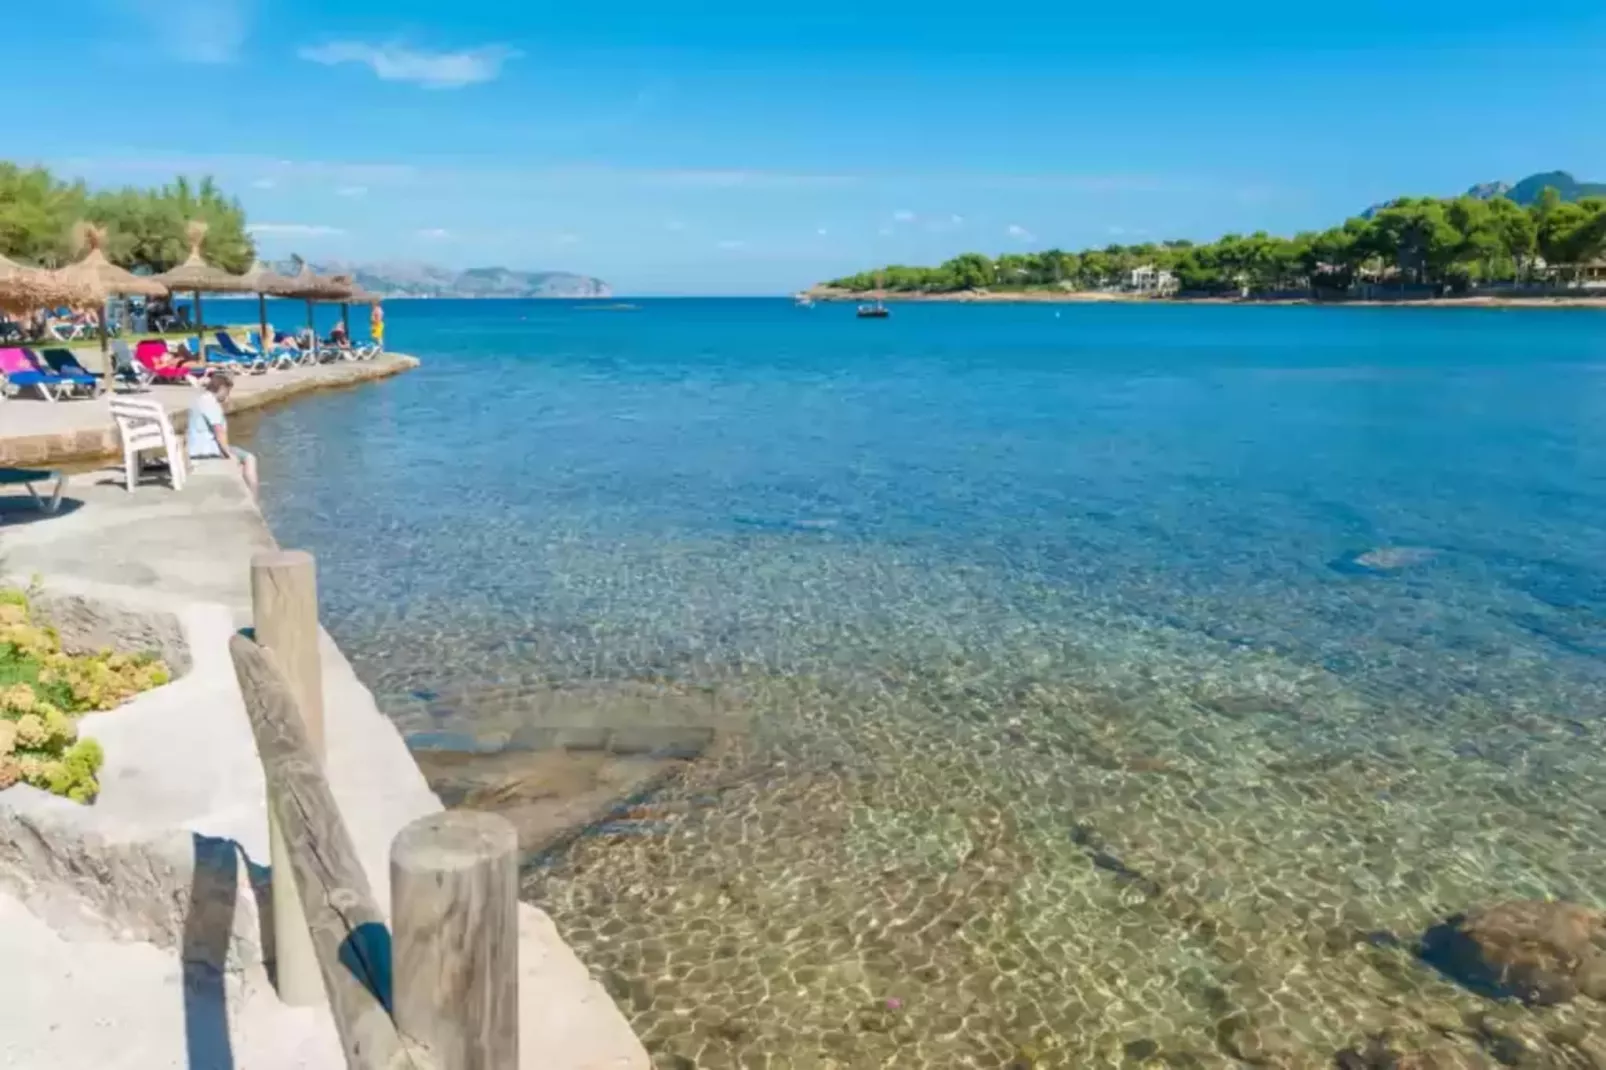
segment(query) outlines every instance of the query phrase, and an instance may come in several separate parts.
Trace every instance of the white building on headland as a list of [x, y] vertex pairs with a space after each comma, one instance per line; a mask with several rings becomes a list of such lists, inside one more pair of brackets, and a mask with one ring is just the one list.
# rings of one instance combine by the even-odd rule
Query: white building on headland
[[1133, 292], [1160, 295], [1174, 293], [1178, 287], [1175, 275], [1170, 270], [1158, 269], [1152, 265], [1144, 265], [1130, 270], [1126, 287]]

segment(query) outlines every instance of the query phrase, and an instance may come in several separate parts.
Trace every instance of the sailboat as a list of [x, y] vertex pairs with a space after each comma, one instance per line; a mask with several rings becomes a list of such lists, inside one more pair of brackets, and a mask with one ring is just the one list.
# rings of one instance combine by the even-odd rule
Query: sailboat
[[[885, 319], [889, 317], [890, 312], [879, 298], [872, 304], [862, 304], [857, 307], [857, 318]], [[878, 293], [884, 293], [883, 276], [878, 272], [876, 279], [876, 288]]]

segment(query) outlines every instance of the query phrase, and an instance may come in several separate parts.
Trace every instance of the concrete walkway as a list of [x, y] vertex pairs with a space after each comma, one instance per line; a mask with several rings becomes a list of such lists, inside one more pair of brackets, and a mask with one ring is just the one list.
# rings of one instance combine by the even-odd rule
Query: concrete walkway
[[[231, 633], [249, 620], [248, 559], [275, 542], [240, 480], [225, 462], [203, 462], [181, 494], [153, 481], [127, 494], [117, 470], [76, 476], [60, 514], [46, 518], [18, 495], [0, 496], [0, 562], [13, 583], [36, 577], [43, 586], [42, 611], [61, 626], [65, 641], [159, 647], [187, 670], [176, 682], [81, 723], [107, 750], [100, 799], [86, 808], [19, 785], [0, 793], [0, 1006], [7, 1007], [0, 1065], [113, 1068], [187, 1067], [191, 1070], [341, 1066], [338, 1043], [327, 1011], [285, 1008], [268, 982], [271, 912], [265, 909], [267, 834], [263, 779], [225, 646]], [[407, 821], [440, 808], [395, 730], [327, 635], [323, 647], [328, 775], [379, 904], [388, 903], [389, 841]], [[521, 1066], [557, 1070], [645, 1069], [648, 1058], [611, 1000], [562, 941], [544, 912], [520, 906]]]
[[[46, 403], [30, 390], [0, 403], [0, 467], [74, 463], [120, 457], [120, 448], [110, 413], [108, 396]], [[336, 363], [253, 375], [237, 375], [227, 410], [236, 413], [273, 404], [310, 392], [347, 386], [394, 376], [417, 366], [417, 359], [394, 353], [372, 361]], [[183, 430], [185, 415], [194, 395], [194, 388], [181, 384], [160, 384], [134, 396], [162, 403], [173, 416], [176, 428]]]

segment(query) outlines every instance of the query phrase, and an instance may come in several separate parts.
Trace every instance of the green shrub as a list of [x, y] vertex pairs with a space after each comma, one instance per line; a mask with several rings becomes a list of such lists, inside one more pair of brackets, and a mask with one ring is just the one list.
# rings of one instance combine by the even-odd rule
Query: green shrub
[[97, 740], [78, 738], [76, 714], [112, 708], [137, 693], [167, 683], [170, 677], [166, 665], [154, 656], [117, 654], [107, 650], [94, 655], [76, 656], [63, 653], [55, 630], [33, 622], [26, 592], [0, 589], [0, 791], [20, 782], [87, 804], [98, 794], [97, 774], [105, 757]]

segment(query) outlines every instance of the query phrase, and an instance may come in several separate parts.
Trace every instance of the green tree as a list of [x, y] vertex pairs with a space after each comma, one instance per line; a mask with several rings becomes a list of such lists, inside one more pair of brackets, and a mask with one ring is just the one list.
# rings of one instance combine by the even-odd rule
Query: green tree
[[86, 219], [104, 225], [108, 231], [107, 256], [120, 265], [162, 271], [180, 262], [188, 253], [184, 227], [193, 219], [209, 224], [204, 252], [216, 266], [240, 273], [249, 268], [255, 253], [240, 203], [224, 195], [210, 178], [194, 184], [182, 178], [157, 189], [129, 188], [91, 192], [80, 182], [63, 182], [43, 168], [23, 168], [0, 162], [0, 253], [24, 261], [53, 265], [67, 261], [75, 252], [69, 244], [73, 223]]
[[10, 163], [0, 162], [0, 253], [16, 260], [51, 266], [64, 260], [69, 252], [69, 234], [72, 224], [83, 216], [87, 193], [82, 183], [64, 183], [42, 168], [22, 168]]
[[983, 254], [971, 252], [963, 254], [945, 263], [942, 268], [951, 281], [955, 290], [971, 290], [985, 288], [994, 284], [996, 277], [993, 262]]

